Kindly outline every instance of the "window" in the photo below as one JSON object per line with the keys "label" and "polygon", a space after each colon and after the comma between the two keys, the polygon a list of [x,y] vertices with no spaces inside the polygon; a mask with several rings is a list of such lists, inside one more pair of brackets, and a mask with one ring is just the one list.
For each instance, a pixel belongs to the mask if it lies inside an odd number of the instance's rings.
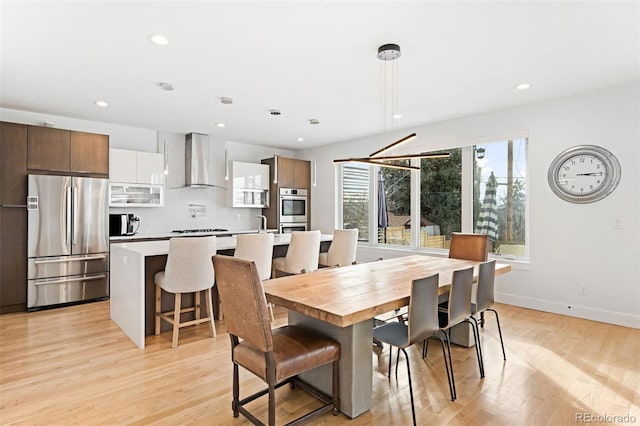
{"label": "window", "polygon": [[359,241],[369,241],[369,167],[365,165],[351,164],[344,164],[342,168],[342,205],[343,207],[342,228],[346,229],[359,228]]}
{"label": "window", "polygon": [[491,253],[496,253],[518,257],[525,257],[526,237],[526,139],[516,139],[507,141],[474,146],[474,181],[473,190],[474,194],[473,213],[475,232],[488,234],[490,242],[489,249]]}
{"label": "window", "polygon": [[447,242],[450,238],[452,232],[460,232],[462,228],[462,150],[458,148],[445,151],[438,151],[433,153],[448,152],[451,157],[442,159],[421,159],[420,184],[420,242],[419,247],[438,248],[448,248]]}
{"label": "window", "polygon": [[[410,171],[380,167],[378,173],[378,241],[381,244],[400,245],[411,245],[411,175]],[[381,217],[386,206],[386,227]],[[380,197],[382,188],[384,196]]]}
{"label": "window", "polygon": [[[361,241],[368,241],[373,245],[401,245],[425,249],[448,249],[452,232],[468,232],[487,233],[490,238],[490,252],[511,257],[523,258],[528,256],[527,246],[526,137],[434,152],[449,152],[450,158],[420,159],[420,172],[415,172],[357,164],[346,164],[342,166],[343,204],[343,228],[356,227],[360,230]],[[386,206],[386,222],[381,214],[381,203]],[[379,193],[379,188],[384,188],[384,197],[380,200],[375,198]],[[413,227],[419,221],[419,230]],[[368,236],[376,234],[377,238]]]}

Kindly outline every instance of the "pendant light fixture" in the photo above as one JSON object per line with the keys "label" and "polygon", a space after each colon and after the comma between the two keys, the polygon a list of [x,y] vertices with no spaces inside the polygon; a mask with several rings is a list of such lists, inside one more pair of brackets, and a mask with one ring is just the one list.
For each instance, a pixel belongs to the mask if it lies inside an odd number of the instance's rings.
{"label": "pendant light fixture", "polygon": [[[311,166],[311,178],[312,186],[315,187],[317,183],[317,163],[315,157],[315,145],[313,151],[313,160]],[[320,121],[316,119],[310,119],[309,122],[313,127],[313,143],[317,145],[317,137],[316,128],[320,123]]]}
{"label": "pendant light fixture", "polygon": [[[225,173],[224,177],[225,181],[228,181],[230,175],[229,164],[228,151],[226,147],[226,142],[225,140],[224,161],[225,165],[224,167]],[[228,122],[228,109],[229,108],[225,107],[225,121],[221,123],[217,123],[217,127],[223,128]],[[224,105],[229,105],[233,104],[232,98],[226,97],[221,97],[220,102]]]}
{"label": "pendant light fixture", "polygon": [[[381,132],[385,133],[390,127],[395,128],[395,120],[402,117],[398,110],[397,64],[395,60],[401,56],[400,45],[390,43],[382,45],[378,49],[377,58],[381,60],[380,75],[381,84],[380,89],[380,114]],[[386,161],[406,160],[428,158],[449,158],[449,153],[433,154],[387,155],[383,155],[389,151],[397,148],[401,145],[416,138],[416,133],[412,133],[372,153],[369,157],[340,159],[334,160],[334,163],[341,163],[354,162],[390,168],[405,170],[420,170],[421,167],[391,163]]]}
{"label": "pendant light fixture", "polygon": [[280,110],[274,109],[269,110],[270,115],[274,117],[274,158],[274,173],[273,184],[278,184],[278,157],[276,151],[275,141],[277,137],[277,119],[281,114]]}

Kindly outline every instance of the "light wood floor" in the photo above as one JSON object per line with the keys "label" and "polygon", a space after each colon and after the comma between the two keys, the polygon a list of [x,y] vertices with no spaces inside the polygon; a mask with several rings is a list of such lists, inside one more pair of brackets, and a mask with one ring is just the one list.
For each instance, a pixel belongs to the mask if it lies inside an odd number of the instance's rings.
{"label": "light wood floor", "polygon": [[[181,425],[186,424],[235,425],[249,424],[244,418],[233,419],[231,408],[231,376],[230,345],[223,321],[217,322],[218,338],[210,339],[206,324],[181,331],[179,348],[170,349],[170,333],[147,338],[145,350],[139,350],[109,319],[109,305],[109,301],[39,312],[0,315],[0,424],[92,425],[143,424]],[[502,305],[498,305],[507,347],[507,362],[502,360],[495,324],[490,315],[482,335],[485,350],[486,378],[479,379],[474,350],[453,347],[458,399],[453,403],[449,399],[441,352],[435,344],[430,347],[428,359],[423,362],[416,347],[409,350],[419,424],[482,425],[553,425],[576,424],[576,413],[587,413],[592,416],[635,416],[635,422],[640,425],[640,330],[621,327]],[[411,423],[408,385],[405,367],[401,365],[398,379],[386,377],[388,353],[386,349],[381,355],[372,351],[374,374],[373,409],[354,420],[329,414],[314,423],[326,425],[406,425]],[[279,389],[278,424],[289,421],[316,403],[300,390]],[[262,387],[259,380],[246,373],[241,375],[241,395]],[[266,399],[251,403],[261,418],[266,419]],[[276,307],[276,323],[286,322],[286,312]]]}

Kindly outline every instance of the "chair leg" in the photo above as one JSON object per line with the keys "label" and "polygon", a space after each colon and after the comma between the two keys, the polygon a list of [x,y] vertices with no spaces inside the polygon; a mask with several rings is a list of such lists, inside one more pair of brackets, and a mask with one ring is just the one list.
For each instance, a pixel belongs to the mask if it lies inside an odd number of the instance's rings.
{"label": "chair leg", "polygon": [[464,322],[469,324],[471,326],[474,338],[475,348],[478,364],[480,376],[482,378],[484,378],[484,368],[483,361],[482,352],[480,344],[479,333],[477,329],[477,326],[475,318],[471,317],[474,320],[466,319]]}
{"label": "chair leg", "polygon": [[498,328],[503,355],[503,358],[506,362],[506,355],[503,340],[499,318],[499,316],[496,310],[490,308],[486,310],[489,310],[495,313]]}
{"label": "chair leg", "polygon": [[339,360],[333,362],[333,367],[332,390],[332,396],[333,406],[332,415],[337,416],[340,410],[339,389]]}
{"label": "chair leg", "polygon": [[398,348],[397,353],[396,363],[395,372],[396,379],[397,379],[398,371],[398,366],[400,355],[400,348]]}
{"label": "chair leg", "polygon": [[205,291],[205,303],[210,326],[212,334],[212,337],[216,337],[216,330],[215,326],[212,299],[212,289],[210,288]]}
{"label": "chair leg", "polygon": [[410,394],[411,405],[412,413],[413,425],[417,425],[416,420],[414,402],[414,400],[412,388],[412,383],[410,369],[410,364],[407,352],[404,348],[399,348],[398,353],[398,359],[400,350],[403,352],[406,360],[408,377]]}
{"label": "chair leg", "polygon": [[481,312],[480,313],[480,321],[479,321],[481,328],[484,328],[485,319],[484,318],[484,311],[483,311]]}
{"label": "chair leg", "polygon": [[202,299],[202,292],[200,291],[196,291],[198,292],[194,292],[194,319],[197,320],[201,318],[201,314],[200,310]]}
{"label": "chair leg", "polygon": [[451,396],[451,400],[453,401],[457,398],[456,397],[454,389],[452,385],[452,378],[450,374],[449,367],[447,360],[447,354],[445,348],[445,340],[438,336],[435,336],[440,340],[442,348],[444,365],[445,365],[445,369],[447,376],[449,387],[450,392]]}
{"label": "chair leg", "polygon": [[173,329],[172,344],[172,348],[176,348],[178,343],[178,336],[180,325],[180,321],[181,313],[180,315],[181,307],[181,293],[175,293],[175,303],[173,321]]}
{"label": "chair leg", "polygon": [[441,330],[442,333],[445,337],[446,342],[449,361],[449,367],[451,375],[451,383],[453,399],[451,400],[455,400],[457,398],[457,394],[455,386],[455,380],[453,368],[452,363],[451,351],[450,346],[450,341],[449,336],[446,332],[442,331]]}
{"label": "chair leg", "polygon": [[233,402],[232,400],[233,417],[235,418],[239,417],[239,409],[238,411],[239,403],[239,370],[238,365],[234,363],[233,366]]}
{"label": "chair leg", "polygon": [[160,333],[161,319],[160,315],[161,311],[161,295],[162,289],[157,284],[155,287],[155,335],[159,335]]}
{"label": "chair leg", "polygon": [[268,386],[268,415],[269,421],[268,426],[276,426],[275,419],[275,406],[276,402],[275,397],[275,387],[271,382]]}
{"label": "chair leg", "polygon": [[390,374],[392,363],[393,346],[390,345],[389,348],[389,358],[388,375],[389,380],[390,378]]}

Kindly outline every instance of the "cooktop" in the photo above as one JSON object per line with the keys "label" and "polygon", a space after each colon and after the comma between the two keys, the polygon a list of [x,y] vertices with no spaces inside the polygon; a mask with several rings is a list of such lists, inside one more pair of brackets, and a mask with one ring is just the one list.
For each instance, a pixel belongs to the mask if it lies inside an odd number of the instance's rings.
{"label": "cooktop", "polygon": [[216,232],[224,232],[228,231],[228,229],[216,228],[211,228],[207,229],[192,229],[178,230],[174,230],[171,232],[176,233],[195,233]]}

